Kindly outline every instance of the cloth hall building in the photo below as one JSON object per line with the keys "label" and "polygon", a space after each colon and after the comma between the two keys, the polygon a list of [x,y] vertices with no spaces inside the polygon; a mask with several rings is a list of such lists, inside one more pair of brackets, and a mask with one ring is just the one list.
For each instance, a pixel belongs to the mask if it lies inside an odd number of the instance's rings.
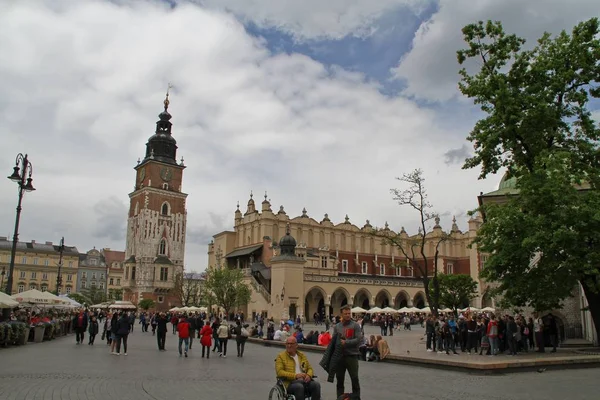
{"label": "cloth hall building", "polygon": [[[347,215],[343,222],[337,223],[330,220],[326,213],[320,221],[309,216],[305,208],[300,216],[290,217],[282,207],[274,213],[266,196],[258,209],[251,194],[244,214],[238,207],[234,216],[234,230],[218,233],[208,247],[208,268],[241,268],[252,288],[252,300],[243,311],[247,315],[262,314],[276,318],[302,316],[310,321],[315,313],[333,312],[346,304],[366,308],[391,306],[397,308],[405,306],[426,307],[425,293],[417,272],[397,248],[384,243],[382,239],[371,234],[373,228],[368,220],[362,227],[353,224]],[[469,248],[481,223],[480,218],[471,218],[468,232],[460,232],[455,220],[447,235],[447,239],[441,243],[438,264],[438,272],[471,275],[477,280],[481,260],[475,248]],[[433,257],[436,242],[444,233],[438,219],[432,230],[427,233],[426,255]],[[492,305],[480,295],[472,305]],[[295,252],[284,253],[284,247],[294,241]],[[402,227],[399,235],[408,240],[409,236]]]}

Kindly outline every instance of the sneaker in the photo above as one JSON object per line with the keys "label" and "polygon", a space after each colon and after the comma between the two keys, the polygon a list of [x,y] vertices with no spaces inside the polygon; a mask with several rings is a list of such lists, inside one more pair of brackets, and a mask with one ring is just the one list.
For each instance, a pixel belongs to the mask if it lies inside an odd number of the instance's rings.
{"label": "sneaker", "polygon": [[221,356],[224,358],[226,358],[226,355]]}
{"label": "sneaker", "polygon": [[125,356],[127,356],[127,353],[122,354]]}
{"label": "sneaker", "polygon": [[120,356],[122,354],[120,353],[116,353],[117,356]]}
{"label": "sneaker", "polygon": [[219,357],[223,357],[223,354],[222,353],[218,353],[219,355]]}
{"label": "sneaker", "polygon": [[431,352],[434,350],[431,349],[427,349],[427,352]]}
{"label": "sneaker", "polygon": [[186,358],[188,357],[188,353],[186,352],[184,353]]}

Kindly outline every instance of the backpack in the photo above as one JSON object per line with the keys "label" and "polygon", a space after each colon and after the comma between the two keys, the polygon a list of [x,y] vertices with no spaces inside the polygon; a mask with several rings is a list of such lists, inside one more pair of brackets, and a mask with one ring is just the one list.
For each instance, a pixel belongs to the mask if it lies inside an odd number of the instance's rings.
{"label": "backpack", "polygon": [[249,333],[247,329],[244,327],[242,327],[241,330],[241,336],[244,337],[249,337]]}
{"label": "backpack", "polygon": [[529,336],[530,331],[529,333],[529,329],[530,328],[526,327],[525,326],[523,334],[527,336],[528,334]]}

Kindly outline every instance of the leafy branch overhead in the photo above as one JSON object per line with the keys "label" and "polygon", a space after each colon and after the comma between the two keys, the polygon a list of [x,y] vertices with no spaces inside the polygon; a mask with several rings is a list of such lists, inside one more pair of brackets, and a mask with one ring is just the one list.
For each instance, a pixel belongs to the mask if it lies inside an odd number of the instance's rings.
{"label": "leafy branch overhead", "polygon": [[458,52],[458,64],[479,64],[480,70],[474,75],[469,74],[469,68],[463,68],[459,71],[461,78],[459,85],[461,92],[475,102],[487,116],[476,123],[468,138],[474,145],[476,155],[466,160],[465,168],[481,167],[481,179],[497,172],[504,167],[515,173],[522,169],[532,174],[536,168],[537,157],[557,151],[573,154],[571,168],[579,172],[585,172],[586,167],[598,168],[597,142],[600,133],[588,109],[590,97],[600,97],[599,79],[600,73],[600,41],[598,37],[598,19],[594,18],[575,26],[571,35],[564,31],[554,38],[547,32],[538,41],[537,45],[529,50],[522,50],[526,40],[505,33],[500,22],[481,22],[463,27],[463,36],[469,47]]}

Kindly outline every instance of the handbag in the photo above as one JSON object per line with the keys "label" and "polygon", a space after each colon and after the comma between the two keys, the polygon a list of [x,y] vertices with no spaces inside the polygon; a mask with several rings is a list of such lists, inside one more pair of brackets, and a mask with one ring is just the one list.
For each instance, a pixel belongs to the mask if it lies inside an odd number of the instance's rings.
{"label": "handbag", "polygon": [[247,337],[245,338],[249,337],[249,333],[247,329],[243,327],[241,329],[241,336],[243,337]]}
{"label": "handbag", "polygon": [[101,337],[101,340],[105,340],[106,331],[104,330]]}

